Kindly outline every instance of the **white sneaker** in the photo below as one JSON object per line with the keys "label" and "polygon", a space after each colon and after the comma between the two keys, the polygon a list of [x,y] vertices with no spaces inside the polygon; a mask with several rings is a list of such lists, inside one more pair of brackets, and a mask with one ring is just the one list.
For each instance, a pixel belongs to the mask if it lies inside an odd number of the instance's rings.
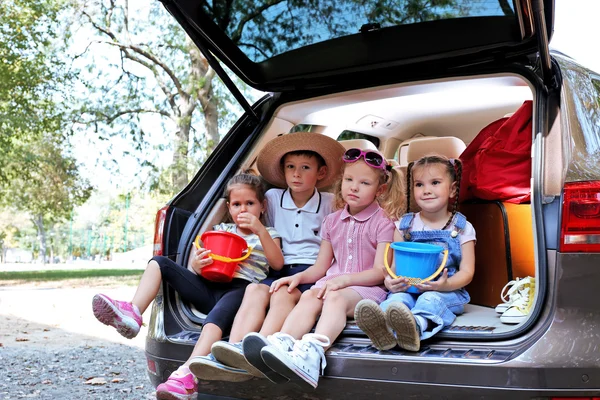
{"label": "white sneaker", "polygon": [[517,324],[522,322],[527,319],[531,309],[533,303],[534,293],[534,285],[525,286],[520,292],[520,297],[511,304],[513,305],[509,308],[501,315],[500,320],[502,323],[511,324]]}
{"label": "white sneaker", "polygon": [[503,302],[499,304],[495,307],[495,311],[501,314],[507,311],[516,302],[522,297],[521,291],[530,286],[535,286],[535,278],[531,277],[525,277],[527,278],[513,280],[507,283],[502,290],[501,294],[501,298]]}
{"label": "white sneaker", "polygon": [[265,363],[274,371],[286,377],[295,382],[303,384],[309,384],[312,388],[316,388],[318,384],[319,376],[324,370],[326,366],[326,361],[324,349],[330,345],[330,341],[328,337],[318,334],[305,334],[303,338],[295,343],[294,347],[291,351],[285,352],[275,346],[266,346],[261,351],[261,355]]}
{"label": "white sneaker", "polygon": [[266,365],[261,355],[261,350],[267,346],[273,346],[283,352],[287,352],[292,349],[296,341],[292,336],[287,334],[278,332],[266,337],[258,333],[253,332],[246,335],[242,342],[242,346],[243,354],[248,363],[257,370],[261,372],[267,379],[274,383],[287,383],[289,379],[273,371],[270,367]]}

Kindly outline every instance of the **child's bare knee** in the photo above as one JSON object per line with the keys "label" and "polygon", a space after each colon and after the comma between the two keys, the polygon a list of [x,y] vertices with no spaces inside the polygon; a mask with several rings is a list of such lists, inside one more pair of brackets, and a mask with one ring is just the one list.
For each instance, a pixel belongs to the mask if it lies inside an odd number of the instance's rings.
{"label": "child's bare knee", "polygon": [[300,296],[299,291],[292,291],[292,293],[288,293],[287,286],[281,288],[277,291],[271,294],[270,302],[271,306],[278,305],[284,303],[295,303],[299,300]]}
{"label": "child's bare knee", "polygon": [[322,300],[317,297],[319,292],[319,290],[314,290],[310,289],[312,290],[308,290],[303,293],[302,294],[300,298],[299,303],[313,303],[317,302],[321,304],[322,304]]}
{"label": "child's bare knee", "polygon": [[347,302],[347,298],[339,291],[330,291],[332,292],[328,292],[325,301],[326,304],[346,304]]}
{"label": "child's bare knee", "polygon": [[255,299],[267,299],[269,296],[269,286],[263,284],[257,283],[251,283],[246,287],[245,292],[245,296]]}

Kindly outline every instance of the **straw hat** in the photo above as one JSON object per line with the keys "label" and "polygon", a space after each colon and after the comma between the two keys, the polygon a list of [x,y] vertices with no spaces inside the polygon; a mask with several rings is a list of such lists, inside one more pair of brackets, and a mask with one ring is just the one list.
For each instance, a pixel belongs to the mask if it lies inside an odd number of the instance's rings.
{"label": "straw hat", "polygon": [[281,162],[282,157],[287,153],[294,151],[312,151],[320,155],[325,161],[327,168],[327,172],[324,178],[317,182],[316,187],[321,188],[331,185],[339,175],[343,163],[342,159],[345,149],[340,143],[329,137],[318,133],[298,132],[279,136],[269,141],[259,154],[257,162],[257,166],[264,179],[275,186],[283,188],[287,187],[287,185]]}

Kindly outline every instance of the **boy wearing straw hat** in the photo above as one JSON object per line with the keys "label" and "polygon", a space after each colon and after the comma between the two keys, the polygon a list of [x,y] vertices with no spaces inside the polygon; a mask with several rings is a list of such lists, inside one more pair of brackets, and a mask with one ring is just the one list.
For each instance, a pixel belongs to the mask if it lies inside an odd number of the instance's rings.
{"label": "boy wearing straw hat", "polygon": [[[212,347],[212,359],[202,359],[200,379],[211,380],[239,381],[266,376],[245,360],[241,342],[244,336],[252,331],[267,336],[280,330],[286,317],[299,300],[302,292],[310,288],[310,284],[301,285],[291,291],[280,290],[272,294],[268,291],[273,280],[301,272],[315,263],[321,242],[320,231],[324,217],[334,211],[334,197],[332,193],[317,190],[333,184],[341,171],[342,159],[345,149],[339,142],[322,134],[305,132],[299,132],[279,136],[268,143],[258,155],[257,166],[263,178],[277,188],[267,191],[266,225],[274,227],[282,236],[282,247],[285,264],[281,271],[272,271],[266,279],[259,283],[250,284],[246,289],[242,303],[236,315],[228,342],[216,342]],[[265,377],[275,382],[286,378],[274,373]]]}

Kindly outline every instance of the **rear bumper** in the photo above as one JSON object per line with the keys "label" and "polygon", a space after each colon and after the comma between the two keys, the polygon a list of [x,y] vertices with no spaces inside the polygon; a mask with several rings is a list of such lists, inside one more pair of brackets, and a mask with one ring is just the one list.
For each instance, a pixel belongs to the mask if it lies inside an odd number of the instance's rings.
{"label": "rear bumper", "polygon": [[[241,383],[203,381],[199,387],[201,393],[214,396],[260,399],[286,398],[293,392],[295,398],[305,397],[315,399],[350,398],[354,400],[397,397],[400,393],[404,399],[413,396],[420,398],[453,398],[457,397],[496,399],[542,399],[556,396],[561,397],[600,396],[600,366],[584,368],[569,367],[539,368],[532,364],[523,363],[521,357],[508,362],[490,364],[459,362],[425,362],[414,357],[408,357],[383,359],[376,354],[372,358],[354,354],[335,353],[335,347],[328,354],[328,367],[316,390],[306,390],[290,384],[276,385],[264,379],[256,379]],[[154,354],[148,350],[153,345],[150,342],[145,355],[156,364],[156,374],[149,372],[150,379],[155,386],[164,381],[186,358],[176,359]],[[181,348],[186,346],[162,343],[154,349],[162,350],[174,346]]]}
{"label": "rear bumper", "polygon": [[[600,293],[597,288],[600,277],[597,255],[570,254],[558,256],[556,280],[550,280],[543,312],[534,326],[520,337],[512,340],[471,342],[443,341],[432,343],[427,357],[420,353],[379,353],[368,346],[369,340],[357,338],[341,338],[327,353],[327,368],[316,390],[305,391],[290,384],[275,385],[266,380],[255,379],[242,383],[218,382],[201,382],[200,391],[205,394],[236,398],[268,399],[280,397],[289,399],[292,392],[294,398],[328,399],[349,397],[353,400],[397,397],[442,398],[531,399],[541,399],[553,397],[600,397]],[[166,380],[169,374],[189,357],[193,342],[177,343],[156,335],[147,338],[146,356],[156,364],[156,374],[149,373],[154,385]],[[486,348],[499,356],[472,358],[476,354],[481,354]]]}

